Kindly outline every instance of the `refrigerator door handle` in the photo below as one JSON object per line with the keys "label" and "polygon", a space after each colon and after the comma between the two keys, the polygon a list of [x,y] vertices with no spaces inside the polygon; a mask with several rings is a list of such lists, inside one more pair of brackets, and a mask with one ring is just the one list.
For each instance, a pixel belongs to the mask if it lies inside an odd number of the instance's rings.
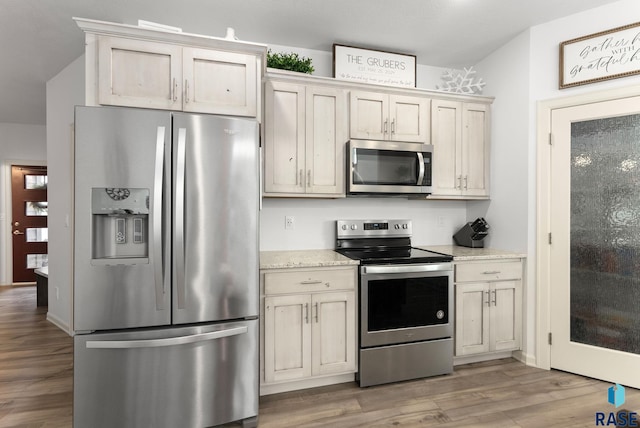
{"label": "refrigerator door handle", "polygon": [[174,262],[176,270],[177,309],[185,309],[186,290],[185,277],[185,242],[184,220],[185,198],[185,176],[186,154],[186,128],[179,128],[178,132],[176,176],[175,225],[175,241]]}
{"label": "refrigerator door handle", "polygon": [[198,334],[168,338],[140,340],[126,340],[104,341],[86,341],[86,348],[97,349],[124,349],[143,348],[164,347],[188,344],[212,340],[244,334],[248,332],[247,326],[241,326],[223,330]]}
{"label": "refrigerator door handle", "polygon": [[164,272],[163,235],[162,231],[163,227],[163,178],[164,176],[165,126],[158,126],[157,131],[154,186],[153,213],[154,222],[153,227],[154,257],[156,260],[154,264],[155,285],[156,297],[156,308],[160,310],[164,309],[165,283]]}

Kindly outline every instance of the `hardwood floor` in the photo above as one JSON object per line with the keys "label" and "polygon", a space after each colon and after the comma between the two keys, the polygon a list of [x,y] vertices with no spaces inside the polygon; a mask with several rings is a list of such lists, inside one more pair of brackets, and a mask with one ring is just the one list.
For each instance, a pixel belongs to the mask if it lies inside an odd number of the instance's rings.
{"label": "hardwood floor", "polygon": [[[259,427],[430,427],[595,427],[595,412],[610,412],[615,410],[607,401],[608,383],[558,371],[547,371],[529,367],[511,358],[456,367],[454,373],[450,375],[361,389],[354,383],[350,383],[262,397],[260,403]],[[70,427],[72,419],[72,339],[46,320],[46,308],[36,308],[35,286],[25,287],[0,287],[0,428],[31,428]],[[624,409],[640,411],[640,391],[627,388]]]}
{"label": "hardwood floor", "polygon": [[46,320],[47,307],[36,307],[36,285],[0,287],[0,427],[48,428],[59,427],[70,427],[72,420],[72,399],[73,345],[71,337]]}

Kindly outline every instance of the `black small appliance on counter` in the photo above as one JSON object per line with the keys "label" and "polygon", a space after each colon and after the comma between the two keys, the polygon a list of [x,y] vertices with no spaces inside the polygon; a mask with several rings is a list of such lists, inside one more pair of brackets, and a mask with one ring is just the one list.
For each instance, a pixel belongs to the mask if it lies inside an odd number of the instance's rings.
{"label": "black small appliance on counter", "polygon": [[483,240],[488,234],[489,225],[484,218],[478,218],[473,222],[467,222],[459,231],[454,234],[453,239],[457,245],[472,248],[481,248],[485,246]]}

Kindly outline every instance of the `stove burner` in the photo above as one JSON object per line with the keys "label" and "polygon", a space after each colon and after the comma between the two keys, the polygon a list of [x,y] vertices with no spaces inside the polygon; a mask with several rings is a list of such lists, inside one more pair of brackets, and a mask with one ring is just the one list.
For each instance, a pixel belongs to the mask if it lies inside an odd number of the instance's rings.
{"label": "stove burner", "polygon": [[450,262],[453,260],[453,256],[433,252],[410,247],[403,248],[381,249],[370,248],[356,249],[336,249],[338,253],[355,260],[359,260],[362,265],[369,264],[408,264],[429,263]]}
{"label": "stove burner", "polygon": [[412,224],[410,220],[350,220],[337,222],[337,234],[336,251],[345,256],[355,260],[359,260],[361,265],[368,264],[416,264],[449,262],[453,260],[452,256],[411,247],[411,236]]}

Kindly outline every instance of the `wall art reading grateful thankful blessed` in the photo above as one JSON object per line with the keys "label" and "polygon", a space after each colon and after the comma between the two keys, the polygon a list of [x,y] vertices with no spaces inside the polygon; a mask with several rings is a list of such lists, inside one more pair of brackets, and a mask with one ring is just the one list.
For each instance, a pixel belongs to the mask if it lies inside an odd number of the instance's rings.
{"label": "wall art reading grateful thankful blessed", "polygon": [[560,46],[560,76],[559,85],[560,89],[616,78],[639,74],[640,70],[640,22],[562,42]]}

